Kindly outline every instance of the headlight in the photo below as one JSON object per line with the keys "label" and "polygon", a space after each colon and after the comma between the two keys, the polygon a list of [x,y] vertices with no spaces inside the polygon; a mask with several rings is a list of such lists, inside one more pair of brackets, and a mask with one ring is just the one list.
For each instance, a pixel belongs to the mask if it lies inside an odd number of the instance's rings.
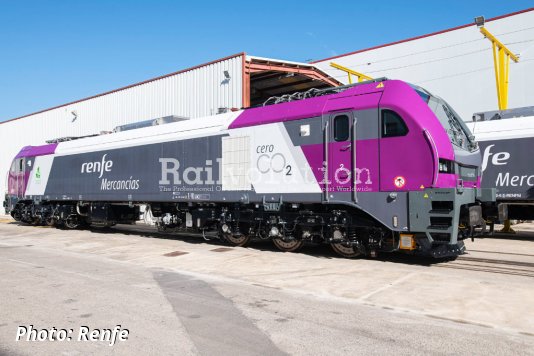
{"label": "headlight", "polygon": [[450,174],[454,173],[454,162],[449,160],[441,159],[439,161],[439,173],[445,173]]}

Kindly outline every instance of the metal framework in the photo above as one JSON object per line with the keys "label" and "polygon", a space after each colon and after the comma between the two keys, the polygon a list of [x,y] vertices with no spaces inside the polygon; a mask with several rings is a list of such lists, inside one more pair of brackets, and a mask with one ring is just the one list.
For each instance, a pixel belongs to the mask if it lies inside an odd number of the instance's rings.
{"label": "metal framework", "polygon": [[480,31],[486,38],[492,42],[493,57],[498,100],[499,109],[503,110],[507,109],[508,103],[508,84],[509,76],[510,58],[517,63],[520,58],[513,53],[501,42],[484,27],[480,27]]}
{"label": "metal framework", "polygon": [[356,76],[358,81],[358,82],[362,82],[365,80],[372,80],[373,78],[364,74],[345,67],[331,61],[330,66],[337,69],[338,69],[347,73],[348,77],[349,84],[352,84],[352,75]]}
{"label": "metal framework", "polygon": [[[250,94],[251,92],[251,75],[259,73],[285,73],[288,77],[294,75],[300,75],[313,81],[334,87],[338,86],[342,83],[330,77],[325,73],[313,65],[294,63],[254,57],[246,58],[244,55],[243,66],[243,106],[248,108],[251,104]],[[281,87],[286,86],[282,81]]]}

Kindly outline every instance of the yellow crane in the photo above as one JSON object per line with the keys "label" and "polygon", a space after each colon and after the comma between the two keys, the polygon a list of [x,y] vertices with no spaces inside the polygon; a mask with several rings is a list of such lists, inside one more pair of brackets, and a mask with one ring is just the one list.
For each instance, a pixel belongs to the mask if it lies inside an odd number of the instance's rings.
{"label": "yellow crane", "polygon": [[483,16],[475,17],[475,23],[483,35],[492,42],[493,57],[498,100],[499,109],[504,110],[508,108],[508,81],[509,77],[510,57],[516,64],[519,60],[519,57],[510,51],[509,49],[484,27],[485,21]]}

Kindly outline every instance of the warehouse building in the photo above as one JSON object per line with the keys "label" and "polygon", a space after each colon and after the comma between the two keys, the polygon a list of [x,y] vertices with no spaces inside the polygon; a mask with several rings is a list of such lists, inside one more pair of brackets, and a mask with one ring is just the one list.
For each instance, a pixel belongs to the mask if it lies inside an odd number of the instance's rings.
{"label": "warehouse building", "polygon": [[[0,154],[0,179],[0,187],[5,187],[5,174],[18,150],[24,145],[40,145],[54,138],[89,135],[112,130],[118,126],[146,120],[172,116],[185,117],[192,119],[212,115],[232,109],[259,105],[270,97],[315,88],[324,88],[349,83],[347,73],[331,66],[332,62],[374,78],[385,76],[394,79],[400,79],[417,84],[446,99],[467,120],[473,113],[498,109],[491,43],[482,35],[475,24],[471,23],[447,30],[358,51],[308,64],[250,56],[242,53],[59,106],[0,123],[0,139],[3,145]],[[509,93],[509,107],[534,106],[534,96],[529,84],[534,82],[534,24],[534,8],[486,20],[485,26],[513,52],[520,55],[520,62],[510,64]]]}

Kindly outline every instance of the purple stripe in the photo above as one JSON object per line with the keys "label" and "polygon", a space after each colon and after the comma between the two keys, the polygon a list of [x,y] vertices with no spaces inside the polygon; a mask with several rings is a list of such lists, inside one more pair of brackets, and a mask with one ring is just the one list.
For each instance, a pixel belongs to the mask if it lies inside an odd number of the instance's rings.
{"label": "purple stripe", "polygon": [[55,153],[55,150],[58,144],[54,142],[54,144],[43,145],[39,146],[26,146],[22,148],[15,158],[30,157],[32,157],[46,155]]}

